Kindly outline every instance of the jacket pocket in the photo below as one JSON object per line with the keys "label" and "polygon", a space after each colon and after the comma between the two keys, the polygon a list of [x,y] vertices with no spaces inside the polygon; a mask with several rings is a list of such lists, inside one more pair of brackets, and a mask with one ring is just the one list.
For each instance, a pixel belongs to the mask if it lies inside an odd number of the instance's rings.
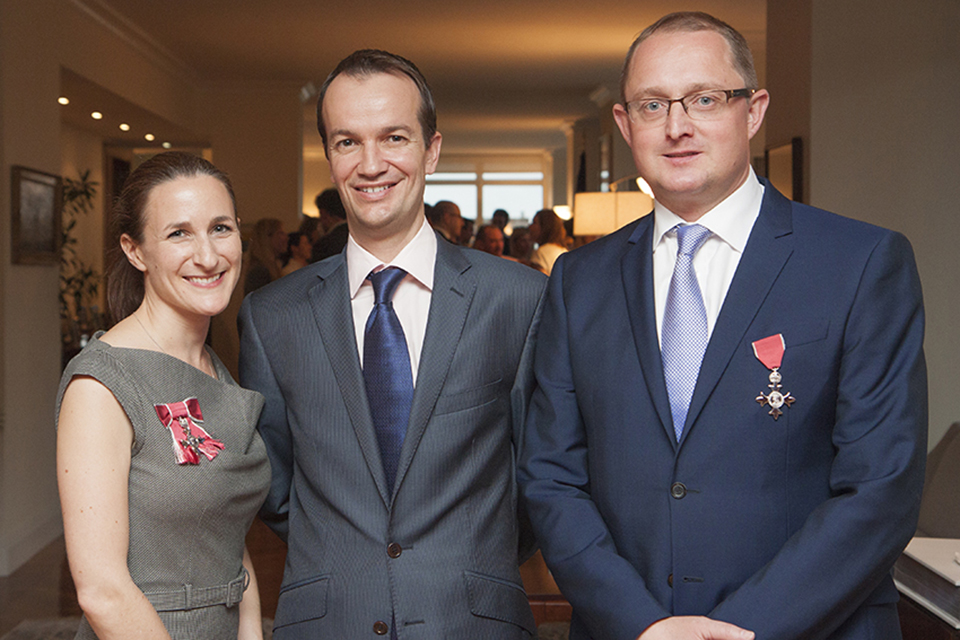
{"label": "jacket pocket", "polygon": [[328,574],[285,587],[281,589],[275,619],[275,628],[299,623],[324,617],[326,613],[329,583],[330,579]]}
{"label": "jacket pocket", "polygon": [[438,415],[451,413],[483,405],[497,399],[500,394],[509,394],[501,388],[502,377],[494,381],[463,391],[447,394],[441,393],[436,404],[434,414]]}
{"label": "jacket pocket", "polygon": [[787,350],[794,347],[822,340],[828,336],[830,323],[828,319],[820,318],[797,323],[796,325],[786,328],[783,332],[784,340]]}
{"label": "jacket pocket", "polygon": [[535,635],[535,621],[525,592],[521,585],[505,580],[469,571],[464,571],[470,610],[473,615],[507,622],[522,628],[532,635]]}

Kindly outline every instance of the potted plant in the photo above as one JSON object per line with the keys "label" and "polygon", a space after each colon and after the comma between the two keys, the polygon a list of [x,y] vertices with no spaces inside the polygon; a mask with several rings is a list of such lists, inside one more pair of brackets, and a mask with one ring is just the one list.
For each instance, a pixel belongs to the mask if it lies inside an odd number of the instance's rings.
{"label": "potted plant", "polygon": [[63,178],[63,207],[62,211],[59,302],[60,306],[64,354],[65,358],[74,354],[85,344],[84,336],[89,337],[95,329],[102,328],[103,320],[96,303],[101,276],[94,268],[81,258],[78,252],[79,242],[75,235],[76,225],[81,216],[87,216],[92,209],[98,183],[90,180],[89,170],[80,174],[78,180]]}

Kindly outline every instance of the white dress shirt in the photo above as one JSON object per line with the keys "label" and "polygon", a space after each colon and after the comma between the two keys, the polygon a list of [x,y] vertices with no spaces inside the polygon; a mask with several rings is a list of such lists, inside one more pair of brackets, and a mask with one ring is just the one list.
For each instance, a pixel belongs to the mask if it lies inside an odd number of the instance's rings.
{"label": "white dress shirt", "polygon": [[[764,189],[751,168],[747,180],[732,194],[695,222],[710,230],[712,234],[701,246],[694,259],[694,267],[706,310],[709,337],[712,333],[722,305],[761,207]],[[653,262],[658,340],[662,332],[662,320],[677,254],[676,225],[687,223],[655,200],[654,207]]]}
{"label": "white dress shirt", "polygon": [[393,305],[403,330],[409,353],[413,380],[416,386],[419,359],[423,344],[431,300],[437,249],[437,240],[433,230],[427,223],[424,216],[420,230],[390,263],[384,263],[364,249],[350,235],[346,247],[346,259],[350,295],[358,350],[362,368],[366,322],[374,306],[374,293],[372,284],[367,278],[368,274],[389,267],[399,267],[408,273],[397,287],[393,297]]}

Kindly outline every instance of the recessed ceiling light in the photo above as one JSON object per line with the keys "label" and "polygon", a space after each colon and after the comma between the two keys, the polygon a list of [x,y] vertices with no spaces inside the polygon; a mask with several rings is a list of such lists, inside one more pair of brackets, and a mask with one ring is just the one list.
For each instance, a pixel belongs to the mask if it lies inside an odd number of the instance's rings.
{"label": "recessed ceiling light", "polygon": [[91,113],[91,117],[96,120],[99,120],[103,118],[103,114],[99,111],[95,111]]}
{"label": "recessed ceiling light", "polygon": [[151,142],[155,140],[155,136],[151,133],[147,133],[144,137],[146,141],[151,141]]}
{"label": "recessed ceiling light", "polygon": [[168,149],[172,148],[172,144],[168,142],[163,142],[162,145],[163,148]]}
{"label": "recessed ceiling light", "polygon": [[70,101],[67,97],[63,96],[62,96],[58,98],[58,103],[62,105],[67,105],[71,102]]}
{"label": "recessed ceiling light", "polygon": [[126,123],[122,123],[119,125],[119,129],[126,132],[130,130],[130,125]]}

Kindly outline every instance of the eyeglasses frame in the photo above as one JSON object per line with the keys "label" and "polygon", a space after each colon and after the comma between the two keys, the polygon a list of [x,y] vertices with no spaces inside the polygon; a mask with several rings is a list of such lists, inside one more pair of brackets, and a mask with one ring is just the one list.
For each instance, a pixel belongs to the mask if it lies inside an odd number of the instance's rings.
{"label": "eyeglasses frame", "polygon": [[[717,89],[701,90],[688,94],[677,99],[659,98],[643,98],[627,102],[624,107],[628,114],[632,112],[636,113],[636,109],[631,109],[631,105],[648,100],[661,100],[666,102],[667,106],[663,118],[664,122],[669,117],[670,109],[674,103],[680,103],[686,115],[690,116],[686,100],[695,97],[705,93],[718,92],[725,94],[727,105],[732,98],[741,97],[749,99],[757,92],[757,89],[752,89],[744,88],[731,90],[727,89]],[[651,121],[635,120],[631,115],[630,119],[636,122],[647,124],[656,124],[661,120]]]}

